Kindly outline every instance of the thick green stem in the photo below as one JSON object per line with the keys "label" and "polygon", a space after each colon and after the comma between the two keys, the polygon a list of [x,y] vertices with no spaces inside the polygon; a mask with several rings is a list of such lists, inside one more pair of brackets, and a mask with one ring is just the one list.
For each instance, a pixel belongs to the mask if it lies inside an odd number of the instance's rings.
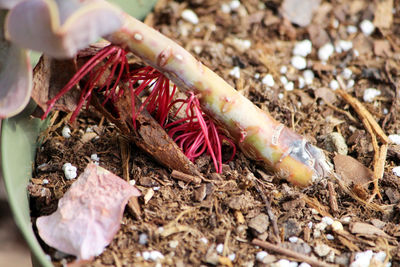
{"label": "thick green stem", "polygon": [[123,28],[108,37],[109,41],[126,49],[138,56],[146,63],[160,71],[176,84],[181,90],[194,92],[198,97],[205,112],[228,132],[247,156],[253,159],[263,161],[269,169],[272,169],[291,182],[297,185],[306,186],[315,180],[328,176],[332,169],[321,150],[313,146],[304,138],[273,119],[269,114],[263,111],[242,95],[215,73],[193,57],[190,53],[170,39],[148,26],[126,14]]}

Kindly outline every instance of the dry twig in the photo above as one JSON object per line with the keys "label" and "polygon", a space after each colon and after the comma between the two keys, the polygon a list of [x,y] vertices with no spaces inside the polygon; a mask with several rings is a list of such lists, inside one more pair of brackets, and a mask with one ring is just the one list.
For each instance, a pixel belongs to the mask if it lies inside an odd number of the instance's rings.
{"label": "dry twig", "polygon": [[262,241],[258,239],[253,239],[252,244],[255,245],[259,246],[266,249],[271,250],[277,253],[281,254],[294,258],[299,261],[308,263],[309,264],[313,266],[321,266],[326,267],[337,266],[335,265],[329,264],[312,257],[302,254],[296,252],[285,248],[283,248],[278,245],[273,244],[265,241]]}
{"label": "dry twig", "polygon": [[[371,202],[377,195],[381,200],[382,198],[380,193],[378,181],[383,177],[384,167],[386,159],[387,149],[387,144],[391,142],[382,129],[369,112],[358,100],[350,95],[344,91],[345,86],[343,81],[340,77],[336,77],[342,89],[337,89],[335,92],[340,95],[343,99],[351,105],[357,113],[362,121],[364,126],[371,136],[372,143],[374,150],[374,159],[373,163],[374,175],[374,189],[373,193],[368,202]],[[376,135],[378,136],[383,144],[381,147],[379,147]]]}
{"label": "dry twig", "polygon": [[171,177],[175,178],[175,179],[183,181],[187,183],[189,183],[200,184],[202,180],[201,178],[191,175],[175,170],[173,170],[171,174]]}

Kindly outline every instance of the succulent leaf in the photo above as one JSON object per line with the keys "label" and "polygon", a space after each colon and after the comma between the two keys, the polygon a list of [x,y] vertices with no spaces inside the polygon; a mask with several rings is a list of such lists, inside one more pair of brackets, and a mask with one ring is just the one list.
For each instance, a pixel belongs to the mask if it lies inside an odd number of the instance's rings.
{"label": "succulent leaf", "polygon": [[22,2],[16,5],[9,13],[6,20],[6,34],[9,39],[24,48],[41,51],[50,56],[58,58],[66,58],[74,56],[77,51],[85,47],[96,40],[100,37],[111,33],[120,28],[122,24],[122,14],[119,9],[105,1],[66,1],[44,0],[32,0]]}
{"label": "succulent leaf", "polygon": [[[4,32],[0,30],[0,59],[1,57],[0,66],[0,118],[10,117],[18,113],[26,106],[29,101],[32,85],[32,73],[28,52],[5,40],[4,36]],[[4,29],[3,28],[6,11],[4,10],[0,10],[0,29]]]}
{"label": "succulent leaf", "polygon": [[20,2],[25,1],[23,0],[0,0],[0,9],[10,9],[12,8]]}

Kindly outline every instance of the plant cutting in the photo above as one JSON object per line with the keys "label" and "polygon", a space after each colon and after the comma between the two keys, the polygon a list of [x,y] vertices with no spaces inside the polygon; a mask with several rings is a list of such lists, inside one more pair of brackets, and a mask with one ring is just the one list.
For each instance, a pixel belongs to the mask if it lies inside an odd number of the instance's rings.
{"label": "plant cutting", "polygon": [[[305,186],[320,178],[329,176],[331,168],[322,151],[312,145],[305,139],[276,121],[267,113],[257,107],[233,88],[216,74],[197,60],[185,50],[174,42],[148,26],[126,14],[121,14],[122,27],[106,36],[110,42],[139,57],[147,64],[160,72],[177,85],[179,89],[189,94],[193,93],[199,101],[203,111],[233,139],[246,155],[253,159],[263,162],[267,168],[274,170],[289,181],[297,185]],[[28,40],[20,38],[21,34],[16,30],[10,32],[11,39],[18,40],[23,43]],[[9,19],[10,23],[15,20],[12,12]],[[29,20],[24,23],[29,25]]]}
{"label": "plant cutting", "polygon": [[[151,263],[150,253],[156,255],[157,261],[167,264],[181,262],[185,265],[217,264],[238,265],[264,260],[270,262],[270,257],[260,258],[258,254],[267,251],[278,261],[284,257],[319,265],[342,261],[345,253],[350,264],[357,251],[371,249],[375,254],[384,249],[388,258],[394,255],[391,247],[385,250],[385,243],[371,241],[383,236],[388,242],[389,246],[397,246],[392,217],[397,224],[396,210],[390,211],[397,196],[391,193],[390,185],[398,186],[390,172],[392,163],[386,164],[379,191],[383,197],[371,203],[386,208],[388,214],[367,211],[373,206],[361,206],[350,198],[351,187],[346,191],[334,180],[317,183],[305,190],[289,187],[285,182],[277,183],[273,175],[266,174],[263,167],[246,158],[241,151],[229,164],[223,165],[223,172],[219,175],[215,173],[220,168],[211,165],[212,157],[202,156],[194,164],[205,178],[187,174],[177,183],[176,167],[161,166],[142,152],[142,148],[132,143],[148,126],[146,119],[152,118],[159,128],[149,127],[148,136],[158,140],[158,133],[169,134],[191,159],[208,149],[205,139],[206,133],[199,130],[206,127],[208,137],[217,136],[211,122],[224,133],[229,133],[223,126],[224,121],[217,123],[211,116],[202,120],[197,115],[206,116],[201,90],[185,91],[178,87],[163,73],[132,56],[130,50],[113,43],[107,45],[110,53],[84,75],[67,93],[76,96],[74,111],[78,102],[83,107],[90,105],[70,126],[70,136],[61,136],[73,111],[66,118],[64,113],[56,112],[49,119],[55,122],[46,133],[46,141],[37,152],[36,167],[30,182],[38,191],[28,190],[31,200],[33,222],[40,216],[46,215],[55,210],[42,205],[46,199],[37,195],[41,188],[47,190],[51,206],[55,208],[56,202],[75,181],[64,178],[61,167],[64,162],[71,162],[81,174],[94,153],[99,156],[96,162],[137,187],[143,195],[138,201],[138,213],[132,213],[128,207],[122,218],[120,231],[111,239],[107,238],[111,242],[100,256],[95,258],[93,264],[138,265]],[[263,109],[270,107],[273,113],[292,121],[291,127],[309,135],[315,135],[320,144],[330,131],[337,131],[347,141],[353,133],[343,121],[348,122],[347,117],[319,102],[317,92],[320,87],[326,86],[330,75],[340,75],[340,70],[332,74],[324,71],[315,76],[314,82],[300,90],[296,88],[302,73],[289,65],[287,56],[294,42],[286,40],[289,47],[280,47],[282,39],[275,36],[276,28],[253,26],[249,32],[232,33],[228,23],[220,19],[233,19],[245,8],[254,13],[256,3],[242,2],[238,10],[225,15],[219,5],[202,7],[197,4],[174,1],[161,4],[146,21],[179,42],[182,46],[196,53],[213,70],[236,83],[237,88]],[[366,146],[360,146],[356,139],[369,140],[362,132],[362,124],[352,121],[355,144],[347,143],[351,157],[357,156],[362,165],[372,166],[372,151]],[[276,84],[265,89],[261,77],[270,72],[276,79],[282,67],[288,66],[288,72],[283,75],[296,85],[294,91],[285,91]],[[86,70],[79,67],[107,50],[99,49],[89,56],[84,48],[71,63],[78,66],[67,79]],[[54,79],[48,81],[57,93],[69,82],[58,77],[70,71],[60,65],[51,64]],[[311,248],[310,254],[294,253],[282,248],[287,241],[300,246],[295,237],[302,238]],[[251,48],[241,52],[234,46],[226,43],[225,38],[238,38],[251,42]],[[192,9],[200,18],[197,26],[185,21],[182,9]],[[379,112],[372,115],[378,120],[381,108],[390,106],[379,98],[366,109]],[[367,224],[371,216],[389,224],[379,232],[372,223],[363,226],[357,223],[364,220]],[[307,60],[307,68],[317,68],[317,60],[315,48]],[[360,182],[365,193],[372,189],[372,178],[367,177]],[[333,104],[341,110],[354,110],[338,97]],[[215,152],[213,144],[224,143],[224,159],[229,158],[228,141],[210,141],[211,146]],[[253,59],[256,54],[271,56],[271,65]],[[359,61],[350,61],[355,80],[359,78]],[[241,78],[227,76],[232,66],[240,67]],[[340,64],[343,54],[334,53],[327,64]],[[332,248],[330,255],[320,253],[321,243]],[[215,24],[217,31],[207,40],[207,29]],[[53,110],[59,109],[66,97],[54,101]],[[266,242],[258,248],[251,246],[251,239],[255,243],[266,238]],[[186,37],[180,34],[183,26],[192,29]],[[121,68],[125,53],[128,59],[128,70]],[[393,151],[388,145],[389,162],[395,162]],[[351,174],[342,174],[351,186],[354,169]],[[368,229],[372,230],[379,236],[364,238]],[[324,121],[326,114],[334,116],[333,121]],[[319,232],[321,224],[332,224]],[[44,103],[48,102],[55,94],[49,94]],[[215,48],[221,48],[220,55],[215,55]],[[267,15],[272,9],[268,6],[263,14]],[[58,256],[47,251],[54,261]],[[249,14],[249,19],[255,20],[255,14]],[[334,254],[336,250],[343,252],[340,256]],[[97,138],[86,141],[89,135]],[[50,62],[43,59],[43,67]],[[260,72],[260,79],[252,76]],[[360,192],[359,197],[366,201],[365,197]],[[299,34],[305,31],[295,28]],[[87,133],[90,127],[95,132]],[[312,261],[315,255],[319,261]],[[307,226],[311,231],[303,231]]]}

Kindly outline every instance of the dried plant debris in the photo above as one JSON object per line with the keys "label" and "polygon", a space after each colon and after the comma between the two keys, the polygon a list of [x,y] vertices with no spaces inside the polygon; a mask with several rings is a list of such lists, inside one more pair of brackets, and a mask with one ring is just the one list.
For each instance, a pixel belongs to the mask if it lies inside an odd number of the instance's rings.
{"label": "dried plant debris", "polygon": [[[399,118],[400,106],[399,59],[400,5],[399,0],[369,1],[314,1],[311,23],[303,25],[296,21],[296,12],[290,18],[283,13],[293,1],[220,1],[208,0],[174,1],[159,1],[153,13],[145,19],[147,23],[178,42],[262,109],[269,110],[274,118],[306,137],[309,142],[323,148],[334,164],[337,177],[319,182],[305,189],[299,189],[281,179],[285,174],[273,174],[238,152],[232,161],[223,163],[221,173],[216,173],[210,155],[200,156],[193,164],[200,175],[186,173],[176,168],[168,168],[156,161],[129,139],[118,121],[92,107],[84,111],[66,128],[68,117],[60,111],[37,154],[34,176],[28,188],[31,198],[31,215],[33,219],[53,213],[59,201],[76,179],[67,180],[62,165],[69,163],[81,174],[91,161],[134,184],[143,193],[123,215],[120,229],[100,256],[95,257],[89,266],[199,266],[203,265],[250,266],[305,266],[313,265],[328,266],[400,266],[400,194]],[[45,248],[56,266],[71,260],[50,248]],[[132,131],[131,117],[123,118],[127,130]],[[224,147],[222,159],[230,159],[231,149]]]}
{"label": "dried plant debris", "polygon": [[59,201],[57,211],[50,215],[37,218],[36,223],[39,235],[48,245],[63,252],[76,256],[78,260],[89,260],[95,256],[101,254],[105,247],[109,244],[120,227],[120,224],[125,206],[131,196],[140,196],[140,192],[135,187],[103,168],[90,162],[83,172]]}

